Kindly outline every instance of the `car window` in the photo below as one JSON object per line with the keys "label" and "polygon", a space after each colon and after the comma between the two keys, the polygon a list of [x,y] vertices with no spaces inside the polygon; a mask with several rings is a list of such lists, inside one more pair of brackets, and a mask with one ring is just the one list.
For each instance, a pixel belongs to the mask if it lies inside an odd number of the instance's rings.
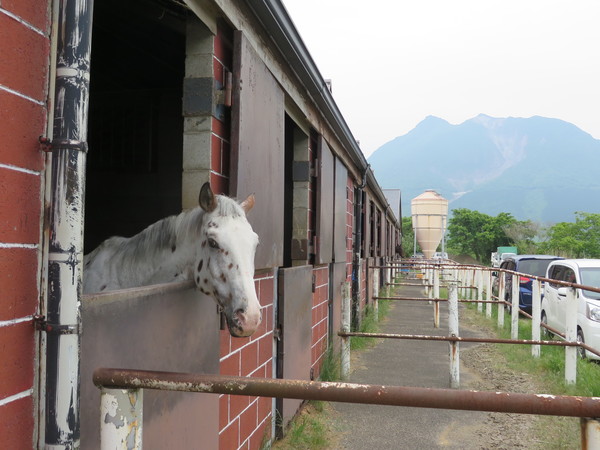
{"label": "car window", "polygon": [[[600,268],[582,268],[579,270],[581,279],[581,284],[588,286],[600,287]],[[593,292],[588,290],[584,290],[583,292],[586,297],[600,300],[600,293]]]}
{"label": "car window", "polygon": [[[560,280],[561,273],[565,270],[565,266],[559,265],[554,265],[551,270],[549,274],[549,278],[553,280]],[[549,282],[549,285],[556,289],[557,288],[559,287],[557,283]]]}
{"label": "car window", "polygon": [[518,271],[519,272],[536,276],[545,276],[546,271],[548,266],[552,260],[546,259],[547,260],[539,259],[533,259],[529,260],[523,260],[519,262],[519,266]]}
{"label": "car window", "polygon": [[562,280],[568,282],[572,283],[576,282],[576,278],[574,270],[566,267],[562,275]]}

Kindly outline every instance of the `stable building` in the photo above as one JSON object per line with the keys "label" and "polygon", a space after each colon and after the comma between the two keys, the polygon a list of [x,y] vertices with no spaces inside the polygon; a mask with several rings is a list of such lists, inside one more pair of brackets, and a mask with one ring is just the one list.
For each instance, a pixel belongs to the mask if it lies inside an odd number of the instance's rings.
{"label": "stable building", "polygon": [[[2,350],[0,401],[0,436],[6,448],[99,448],[100,402],[91,375],[98,366],[297,379],[318,379],[327,350],[339,348],[342,294],[352,295],[353,323],[358,326],[370,296],[373,267],[395,259],[401,242],[401,222],[384,193],[280,0],[129,0],[24,0],[0,5],[0,128],[4,143],[0,148],[0,346]],[[255,260],[255,284],[264,321],[250,338],[233,338],[221,324],[221,315],[213,299],[190,287],[162,287],[82,295],[83,256],[112,235],[131,236],[154,222],[198,205],[198,190],[209,181],[214,192],[241,199],[253,193],[257,202],[247,217],[260,240]],[[257,448],[281,434],[302,403],[298,400],[242,397],[224,395],[151,392],[145,398],[144,443],[148,448],[193,448],[201,441],[204,448]]]}

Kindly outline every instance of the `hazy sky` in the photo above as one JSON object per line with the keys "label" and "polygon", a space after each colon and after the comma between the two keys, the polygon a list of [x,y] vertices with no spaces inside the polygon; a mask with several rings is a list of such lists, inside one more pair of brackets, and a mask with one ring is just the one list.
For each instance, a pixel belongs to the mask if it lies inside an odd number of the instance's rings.
{"label": "hazy sky", "polygon": [[409,131],[428,115],[438,116],[455,125],[482,113],[495,117],[529,117],[535,115],[561,119],[573,123],[600,140],[600,0],[340,0],[282,0],[324,78],[332,79],[334,99],[366,156],[390,140]]}

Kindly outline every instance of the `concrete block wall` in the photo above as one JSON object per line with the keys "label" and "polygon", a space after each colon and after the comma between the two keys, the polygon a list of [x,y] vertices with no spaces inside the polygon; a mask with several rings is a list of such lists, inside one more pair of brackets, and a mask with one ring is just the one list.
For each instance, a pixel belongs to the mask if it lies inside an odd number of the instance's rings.
{"label": "concrete block wall", "polygon": [[0,434],[3,448],[22,449],[35,447],[36,432],[38,337],[33,325],[33,315],[39,312],[41,244],[41,225],[43,206],[44,163],[45,158],[38,141],[39,136],[46,135],[50,42],[49,3],[41,0],[28,0],[12,1],[0,1],[0,136],[2,140],[0,147],[0,356]]}

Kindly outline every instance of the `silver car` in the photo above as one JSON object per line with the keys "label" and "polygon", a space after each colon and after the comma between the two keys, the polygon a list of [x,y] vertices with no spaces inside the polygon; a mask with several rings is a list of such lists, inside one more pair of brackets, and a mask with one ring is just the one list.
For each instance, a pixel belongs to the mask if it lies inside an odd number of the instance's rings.
{"label": "silver car", "polygon": [[[600,350],[600,293],[581,289],[577,289],[576,295],[578,299],[577,330],[577,339],[596,349]],[[571,282],[587,286],[600,288],[600,259],[568,259],[551,262],[547,270],[547,278],[562,281]],[[544,296],[542,302],[541,321],[563,333],[565,332],[567,288],[551,282],[546,282],[544,288]],[[580,357],[600,360],[600,356],[579,348]]]}

